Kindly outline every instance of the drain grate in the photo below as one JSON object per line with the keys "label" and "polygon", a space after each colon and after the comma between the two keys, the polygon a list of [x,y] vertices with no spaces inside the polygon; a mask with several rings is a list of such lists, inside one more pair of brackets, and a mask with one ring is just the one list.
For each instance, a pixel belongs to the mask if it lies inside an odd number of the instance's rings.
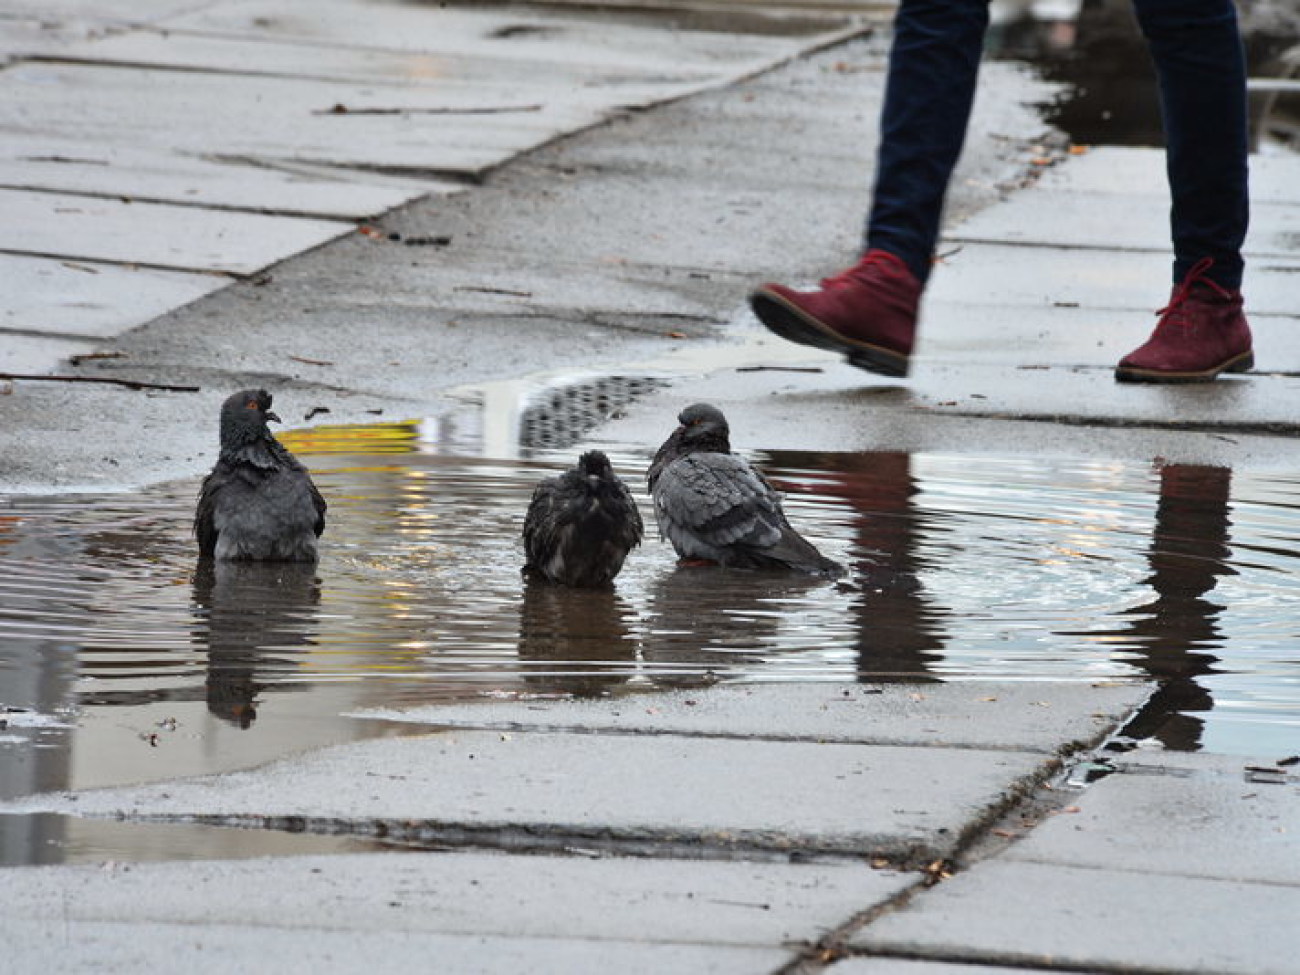
{"label": "drain grate", "polygon": [[618,416],[625,407],[639,398],[668,385],[667,380],[646,376],[613,375],[569,381],[543,389],[529,398],[520,416],[519,439],[521,447],[537,449],[565,449],[582,440],[588,432],[604,421]]}

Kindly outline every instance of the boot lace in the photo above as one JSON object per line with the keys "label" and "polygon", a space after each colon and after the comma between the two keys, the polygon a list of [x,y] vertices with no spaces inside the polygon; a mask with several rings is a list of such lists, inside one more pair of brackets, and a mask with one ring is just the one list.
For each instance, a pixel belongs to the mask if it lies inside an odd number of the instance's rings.
{"label": "boot lace", "polygon": [[1161,318],[1157,326],[1163,328],[1175,327],[1186,329],[1189,324],[1185,306],[1192,294],[1194,287],[1200,284],[1208,287],[1223,297],[1229,297],[1229,292],[1208,277],[1208,273],[1214,264],[1213,258],[1206,257],[1199,260],[1191,269],[1176,289],[1168,305],[1160,309],[1155,314]]}
{"label": "boot lace", "polygon": [[820,285],[823,290],[832,290],[856,283],[859,274],[866,269],[875,266],[879,266],[892,270],[905,267],[901,259],[887,252],[873,249],[856,264],[836,274],[821,280]]}

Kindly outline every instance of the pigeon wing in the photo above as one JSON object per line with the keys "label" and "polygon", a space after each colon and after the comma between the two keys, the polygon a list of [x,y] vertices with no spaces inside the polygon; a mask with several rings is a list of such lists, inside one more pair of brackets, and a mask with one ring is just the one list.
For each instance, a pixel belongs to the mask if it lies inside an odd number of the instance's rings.
{"label": "pigeon wing", "polygon": [[660,472],[653,492],[656,512],[662,534],[670,540],[682,557],[719,559],[719,555],[738,548],[763,550],[781,538],[783,523],[778,496],[762,477],[742,459],[733,455],[717,453],[694,453],[668,464]]}
{"label": "pigeon wing", "polygon": [[325,524],[325,515],[328,505],[316,486],[309,476],[304,473],[308,483],[312,502],[317,516],[313,526],[314,533],[318,537],[322,534]]}
{"label": "pigeon wing", "polygon": [[526,556],[526,567],[540,567],[546,564],[555,551],[558,544],[559,512],[559,500],[560,478],[549,478],[536,485],[525,519],[523,537]]}
{"label": "pigeon wing", "polygon": [[193,528],[198,542],[201,556],[211,557],[215,551],[218,535],[215,517],[218,497],[222,488],[226,482],[226,474],[219,463],[202,483],[196,509]]}
{"label": "pigeon wing", "polygon": [[273,460],[275,465],[293,472],[305,479],[311,501],[315,510],[316,516],[312,528],[318,538],[323,532],[325,524],[325,514],[328,507],[327,503],[312,480],[306,468],[286,447],[269,434],[263,444]]}

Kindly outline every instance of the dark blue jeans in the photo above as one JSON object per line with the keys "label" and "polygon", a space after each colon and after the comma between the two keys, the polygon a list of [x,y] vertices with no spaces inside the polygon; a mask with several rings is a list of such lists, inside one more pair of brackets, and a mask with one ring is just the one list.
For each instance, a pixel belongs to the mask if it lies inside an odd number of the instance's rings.
{"label": "dark blue jeans", "polygon": [[[1242,275],[1241,250],[1248,222],[1246,89],[1244,57],[1233,0],[1134,0],[1136,14],[1157,69],[1166,137],[1175,284],[1201,258],[1215,259],[1209,277],[1226,288],[1239,289]],[[962,147],[971,110],[988,13],[987,0],[902,0],[897,14],[884,103],[874,198],[866,229],[866,246],[895,253],[925,282],[938,236],[944,194]]]}

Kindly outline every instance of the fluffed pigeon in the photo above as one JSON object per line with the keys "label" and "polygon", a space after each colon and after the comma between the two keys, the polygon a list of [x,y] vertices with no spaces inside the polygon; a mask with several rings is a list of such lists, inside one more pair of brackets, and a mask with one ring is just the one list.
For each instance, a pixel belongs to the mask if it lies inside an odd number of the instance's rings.
{"label": "fluffed pigeon", "polygon": [[738,568],[788,569],[832,578],[843,574],[843,566],[823,556],[790,526],[781,508],[780,496],[757,470],[730,451],[728,423],[720,410],[708,404],[696,403],[679,413],[679,426],[659,449],[647,474],[661,535],[671,542],[681,560],[702,561]]}
{"label": "fluffed pigeon", "polygon": [[595,449],[582,455],[575,467],[558,476],[544,480],[536,486],[525,520],[523,535],[526,558],[525,573],[570,586],[595,587],[610,584],[621,569],[628,552],[641,542],[644,525],[627,486],[614,473],[606,454]]}
{"label": "fluffed pigeon", "polygon": [[220,453],[216,464],[202,484],[194,521],[201,556],[239,560],[314,561],[317,557],[317,539],[323,530],[326,504],[304,467],[269,432],[267,420],[280,420],[270,409],[273,397],[263,389],[236,392],[223,403],[220,420]]}

